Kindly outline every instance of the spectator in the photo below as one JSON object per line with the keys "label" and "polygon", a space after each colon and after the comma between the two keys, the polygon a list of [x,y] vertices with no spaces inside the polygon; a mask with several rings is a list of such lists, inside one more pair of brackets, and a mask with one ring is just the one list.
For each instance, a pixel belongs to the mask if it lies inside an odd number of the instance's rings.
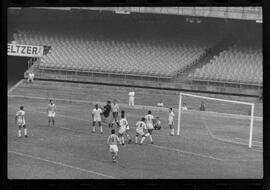
{"label": "spectator", "polygon": [[157,104],[158,107],[163,107],[164,106],[163,101],[161,98],[160,100]]}
{"label": "spectator", "polygon": [[30,83],[33,83],[34,79],[34,74],[31,70],[28,74],[28,79],[26,80]]}
{"label": "spectator", "polygon": [[182,110],[188,110],[186,105],[187,104],[183,103]]}
{"label": "spectator", "polygon": [[129,95],[129,104],[130,106],[134,106],[134,98],[135,94],[134,90],[131,90],[128,95]]}
{"label": "spectator", "polygon": [[205,106],[203,101],[201,102],[200,111],[205,111]]}

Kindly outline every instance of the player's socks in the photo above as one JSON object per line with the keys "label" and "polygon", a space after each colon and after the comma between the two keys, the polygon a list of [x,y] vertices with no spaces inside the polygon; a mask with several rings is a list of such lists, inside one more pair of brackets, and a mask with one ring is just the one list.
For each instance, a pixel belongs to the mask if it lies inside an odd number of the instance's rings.
{"label": "player's socks", "polygon": [[27,136],[27,129],[25,127],[24,131],[24,135]]}
{"label": "player's socks", "polygon": [[92,131],[94,134],[95,130],[95,127],[92,127]]}
{"label": "player's socks", "polygon": [[135,141],[136,145],[138,142],[138,138],[139,137],[135,136]]}
{"label": "player's socks", "polygon": [[101,125],[100,129],[101,135],[103,132],[103,127]]}
{"label": "player's socks", "polygon": [[149,135],[150,141],[153,142],[152,135]]}
{"label": "player's socks", "polygon": [[170,135],[173,136],[174,134],[174,129],[171,129],[171,131]]}
{"label": "player's socks", "polygon": [[21,137],[21,130],[18,130],[18,136]]}
{"label": "player's socks", "polygon": [[142,144],[144,142],[145,138],[146,137],[142,137],[140,144]]}

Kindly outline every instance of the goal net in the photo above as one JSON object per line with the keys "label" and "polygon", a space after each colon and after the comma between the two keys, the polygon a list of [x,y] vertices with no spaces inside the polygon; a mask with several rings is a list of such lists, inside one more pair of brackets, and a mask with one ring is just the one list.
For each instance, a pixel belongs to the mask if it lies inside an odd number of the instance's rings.
{"label": "goal net", "polygon": [[229,100],[184,93],[180,93],[179,98],[178,123],[177,128],[177,136],[185,133],[189,135],[194,134],[195,138],[201,138],[207,140],[210,138],[215,141],[220,141],[224,143],[230,143],[248,146],[250,149],[253,145],[262,149],[262,117],[255,117],[255,104],[248,102]]}

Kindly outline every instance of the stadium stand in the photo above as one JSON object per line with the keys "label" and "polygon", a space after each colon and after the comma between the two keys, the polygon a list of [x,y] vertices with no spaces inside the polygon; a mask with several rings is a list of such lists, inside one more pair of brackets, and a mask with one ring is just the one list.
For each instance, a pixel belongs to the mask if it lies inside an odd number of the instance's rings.
{"label": "stadium stand", "polygon": [[83,29],[79,29],[75,27],[71,28],[60,28],[52,25],[49,30],[44,28],[29,26],[24,26],[18,29],[18,32],[12,35],[17,43],[39,45],[50,45],[52,49],[51,53],[43,57],[41,60],[40,68],[47,69],[67,70],[85,72],[118,73],[122,73],[126,75],[152,76],[165,77],[171,77],[175,75],[180,71],[194,64],[199,58],[205,54],[206,50],[215,45],[219,41],[217,36],[193,34],[192,29],[184,31],[175,35],[173,39],[169,39],[171,35],[163,35],[161,29],[160,36],[151,36],[151,31],[146,31],[144,35],[137,35],[136,32],[128,31],[119,35],[107,32],[99,32],[97,29],[90,32]]}
{"label": "stadium stand", "polygon": [[248,39],[244,37],[240,39],[234,44],[229,48],[227,50],[223,50],[219,55],[212,58],[209,63],[198,69],[193,73],[189,74],[189,78],[190,77],[203,80],[210,80],[221,81],[234,82],[256,84],[262,84],[262,71],[263,73],[262,64],[262,47],[261,40],[254,38],[250,38]]}

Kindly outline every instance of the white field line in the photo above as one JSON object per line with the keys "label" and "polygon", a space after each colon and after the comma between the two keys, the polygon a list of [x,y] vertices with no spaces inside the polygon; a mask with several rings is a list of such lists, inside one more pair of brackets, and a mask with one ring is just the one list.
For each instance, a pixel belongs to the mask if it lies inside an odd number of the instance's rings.
{"label": "white field line", "polygon": [[[161,149],[165,149],[173,151],[181,152],[186,154],[190,154],[192,155],[201,157],[206,158],[212,159],[220,161],[251,161],[253,160],[226,160],[221,158],[217,158],[215,157],[202,154],[191,152],[186,151],[174,148],[170,148],[165,146],[154,145],[150,144],[151,146]],[[68,116],[63,115],[59,114],[57,114],[58,116],[72,119],[82,121],[89,121],[81,118],[80,118]],[[71,131],[76,132],[78,132],[79,131],[63,127],[57,127],[55,128],[60,128]],[[39,111],[35,111],[41,113],[47,113],[45,112]],[[158,136],[167,136],[165,135],[159,134]],[[255,150],[254,151],[262,152],[263,151]],[[254,161],[258,161],[256,160],[255,160]]]}
{"label": "white field line", "polygon": [[10,95],[12,91],[20,85],[24,80],[23,78],[22,80],[18,81],[15,85],[8,90],[8,95]]}
{"label": "white field line", "polygon": [[39,160],[61,166],[66,167],[77,170],[82,171],[84,172],[93,174],[104,177],[114,179],[114,177],[109,175],[104,174],[90,170],[84,169],[79,167],[73,166],[59,162],[50,160],[35,156],[15,151],[8,151],[8,153],[10,153],[15,154],[20,156],[34,159]]}
{"label": "white field line", "polygon": [[[188,110],[183,112],[190,114],[192,114],[197,113],[213,116],[228,118],[246,119],[250,119],[250,116],[235,114],[222,113],[214,112],[207,111],[203,112],[196,110]],[[128,108],[139,109],[160,111],[167,112],[169,108],[164,108],[166,107],[161,108],[153,106],[149,106],[141,105],[130,106],[127,104],[119,104],[120,107],[124,108]],[[101,105],[105,103],[103,102],[93,101],[79,100],[60,98],[52,98],[56,101],[59,101],[75,103],[85,103],[97,104]],[[47,100],[50,98],[42,97],[27,96],[19,95],[8,95],[9,98],[19,98],[32,99],[43,100]],[[254,120],[262,121],[262,117],[256,116],[254,116]],[[178,109],[173,110],[177,113],[178,111]]]}
{"label": "white field line", "polygon": [[232,160],[219,158],[215,157],[202,154],[198,153],[191,152],[182,150],[175,148],[171,148],[163,146],[151,144],[148,145],[158,148],[167,150],[174,151],[186,154],[194,155],[195,156],[204,158],[211,159],[219,161],[234,162],[259,162],[263,160]]}
{"label": "white field line", "polygon": [[[259,144],[262,144],[263,142],[252,140],[252,142],[255,142]],[[242,138],[236,138],[234,139],[245,140]]]}

